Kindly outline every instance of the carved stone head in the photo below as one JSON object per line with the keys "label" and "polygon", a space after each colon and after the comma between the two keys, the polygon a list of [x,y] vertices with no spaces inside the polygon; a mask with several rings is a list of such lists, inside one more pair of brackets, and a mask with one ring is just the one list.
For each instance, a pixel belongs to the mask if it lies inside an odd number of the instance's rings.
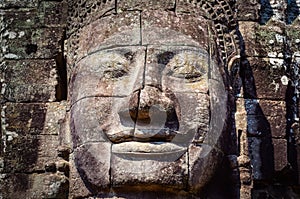
{"label": "carved stone head", "polygon": [[212,21],[199,12],[175,12],[167,9],[168,4],[158,8],[153,5],[146,4],[136,9],[129,9],[131,5],[120,1],[118,13],[104,15],[80,27],[69,39],[70,43],[75,40],[76,47],[71,48],[74,52],[69,54],[68,62],[70,70],[69,100],[71,104],[70,114],[71,118],[70,124],[76,167],[87,188],[95,194],[124,193],[148,193],[157,196],[161,194],[168,194],[187,195],[199,192],[209,182],[225,152],[223,146],[224,140],[230,139],[226,121],[229,115],[226,73],[225,67],[219,52]]}

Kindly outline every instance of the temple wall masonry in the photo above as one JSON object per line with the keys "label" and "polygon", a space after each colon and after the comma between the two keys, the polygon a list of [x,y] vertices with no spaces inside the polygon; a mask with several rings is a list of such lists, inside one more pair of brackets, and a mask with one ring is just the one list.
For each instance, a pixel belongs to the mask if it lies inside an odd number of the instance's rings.
{"label": "temple wall masonry", "polygon": [[1,30],[0,37],[1,47],[0,51],[1,57],[1,123],[0,182],[0,198],[66,198],[68,194],[68,172],[67,159],[62,158],[58,150],[60,145],[58,136],[61,122],[64,118],[67,104],[63,101],[66,97],[64,93],[66,88],[64,77],[65,69],[63,54],[64,31],[66,14],[65,10],[66,4],[61,1],[38,1],[34,0],[26,1],[21,0],[15,1],[5,0],[0,2],[0,22]]}
{"label": "temple wall masonry", "polygon": [[[66,46],[65,39],[75,36],[67,33],[68,3],[63,0],[0,0],[0,83],[1,87],[0,100],[1,121],[0,138],[0,199],[21,198],[88,198],[93,196],[86,188],[75,168],[71,147],[67,128],[64,124],[68,117],[66,113],[70,109],[67,98],[68,77],[66,63],[67,59],[64,50],[75,46]],[[300,198],[300,133],[299,129],[300,59],[300,0],[236,0],[236,16],[240,35],[241,54],[239,68],[234,74],[232,90],[235,96],[234,116],[237,141],[237,154],[231,154],[232,162],[233,195],[237,198]],[[153,4],[158,7],[162,6],[173,12],[186,13],[184,0],[165,1],[157,0]],[[130,8],[132,13],[137,11],[143,4],[136,5],[125,1],[111,1],[111,12],[118,12],[118,8]],[[209,192],[214,193],[215,187],[208,187]]]}
{"label": "temple wall masonry", "polygon": [[[241,165],[241,174],[247,176],[251,173],[252,177],[252,183],[248,180],[244,182],[242,181],[241,196],[256,198],[278,197],[299,198],[290,190],[293,186],[297,187],[299,183],[299,171],[290,168],[299,166],[299,153],[297,156],[297,151],[299,151],[298,138],[298,131],[299,121],[298,114],[293,114],[299,110],[298,103],[298,86],[291,85],[293,81],[298,85],[299,75],[297,69],[292,67],[293,63],[299,63],[299,47],[298,43],[299,37],[299,1],[262,1],[237,1],[239,27],[244,43],[244,57],[241,62],[242,80],[240,81],[245,81],[243,93],[238,94],[237,111],[236,116],[245,115],[247,119],[246,126],[243,121],[237,127],[241,142],[241,147],[245,147],[246,140],[248,140],[246,153],[239,157],[241,162],[251,159],[246,166]],[[282,193],[276,193],[276,188],[281,189]],[[249,163],[252,167],[249,169]],[[275,185],[277,182],[279,186]],[[250,186],[252,190],[250,193]]]}

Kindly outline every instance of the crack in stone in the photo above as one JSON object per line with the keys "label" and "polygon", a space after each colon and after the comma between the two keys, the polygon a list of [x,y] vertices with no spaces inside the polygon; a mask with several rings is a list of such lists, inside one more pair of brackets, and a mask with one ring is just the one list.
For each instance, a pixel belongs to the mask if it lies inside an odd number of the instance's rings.
{"label": "crack in stone", "polygon": [[112,148],[113,144],[111,144],[110,149],[110,158],[109,173],[109,189],[111,190],[113,187],[112,173],[112,169],[111,165],[113,164],[112,159]]}
{"label": "crack in stone", "polygon": [[69,109],[72,109],[73,105],[74,106],[79,102],[85,99],[96,98],[125,98],[129,96],[123,95],[92,95],[90,96],[86,96],[79,99],[75,101],[75,102],[70,105]]}
{"label": "crack in stone", "polygon": [[133,134],[132,136],[134,136],[135,131],[137,127],[138,114],[140,105],[141,96],[141,92],[142,90],[145,86],[146,67],[147,61],[147,55],[148,47],[146,47],[145,51],[144,64],[143,75],[143,79],[142,88],[138,90],[138,101],[136,109],[137,108],[135,115],[134,121],[134,125]]}
{"label": "crack in stone", "polygon": [[142,31],[143,30],[142,27],[142,11],[139,11],[139,15],[140,25],[140,45],[142,45],[143,38]]}
{"label": "crack in stone", "polygon": [[18,171],[14,172],[1,172],[1,174],[24,174],[28,175],[37,174],[44,174],[47,172],[44,170],[33,170],[35,171],[31,171],[25,172],[27,171],[23,172]]}
{"label": "crack in stone", "polygon": [[190,157],[189,152],[190,154],[189,147],[187,147],[187,179],[186,190],[188,191],[189,190],[189,186],[190,172]]}

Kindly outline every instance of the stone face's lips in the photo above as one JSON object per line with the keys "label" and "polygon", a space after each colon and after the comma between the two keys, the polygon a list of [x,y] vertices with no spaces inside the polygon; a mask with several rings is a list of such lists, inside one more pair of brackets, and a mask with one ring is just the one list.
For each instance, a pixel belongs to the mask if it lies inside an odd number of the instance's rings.
{"label": "stone face's lips", "polygon": [[169,128],[151,129],[147,129],[143,128],[145,129],[135,129],[125,130],[117,132],[106,132],[106,134],[111,142],[115,143],[119,143],[132,141],[147,142],[169,142],[175,137],[178,132],[170,129]]}
{"label": "stone face's lips", "polygon": [[105,132],[105,133],[109,139],[112,143],[118,143],[131,140],[133,136],[134,132],[134,131],[133,127],[132,129],[123,129],[120,131],[112,131],[114,132],[109,131]]}
{"label": "stone face's lips", "polygon": [[119,156],[123,158],[135,160],[142,159],[151,159],[163,161],[174,161],[179,158],[185,153],[187,152],[187,147],[183,147],[173,143],[165,142],[137,142],[133,141],[131,142],[125,142],[117,144],[113,144],[112,147],[112,153]]}
{"label": "stone face's lips", "polygon": [[159,142],[137,142],[134,141],[130,142],[125,142],[117,144],[113,144],[112,148],[112,152],[117,153],[162,153],[173,152],[177,151],[186,150],[186,147],[183,147],[173,143]]}

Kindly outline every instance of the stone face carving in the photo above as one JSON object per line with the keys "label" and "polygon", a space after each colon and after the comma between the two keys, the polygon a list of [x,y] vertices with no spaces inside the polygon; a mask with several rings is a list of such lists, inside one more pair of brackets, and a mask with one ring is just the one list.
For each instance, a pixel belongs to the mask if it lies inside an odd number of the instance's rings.
{"label": "stone face carving", "polygon": [[78,33],[77,62],[69,61],[74,67],[70,83],[71,122],[70,123],[76,167],[87,188],[94,194],[116,193],[151,192],[185,195],[197,194],[208,183],[225,153],[223,141],[229,138],[230,133],[225,121],[229,117],[227,84],[223,65],[211,33],[211,22],[198,14],[176,14],[170,11],[149,9],[143,12],[127,11],[119,14],[101,18],[80,29]]}

